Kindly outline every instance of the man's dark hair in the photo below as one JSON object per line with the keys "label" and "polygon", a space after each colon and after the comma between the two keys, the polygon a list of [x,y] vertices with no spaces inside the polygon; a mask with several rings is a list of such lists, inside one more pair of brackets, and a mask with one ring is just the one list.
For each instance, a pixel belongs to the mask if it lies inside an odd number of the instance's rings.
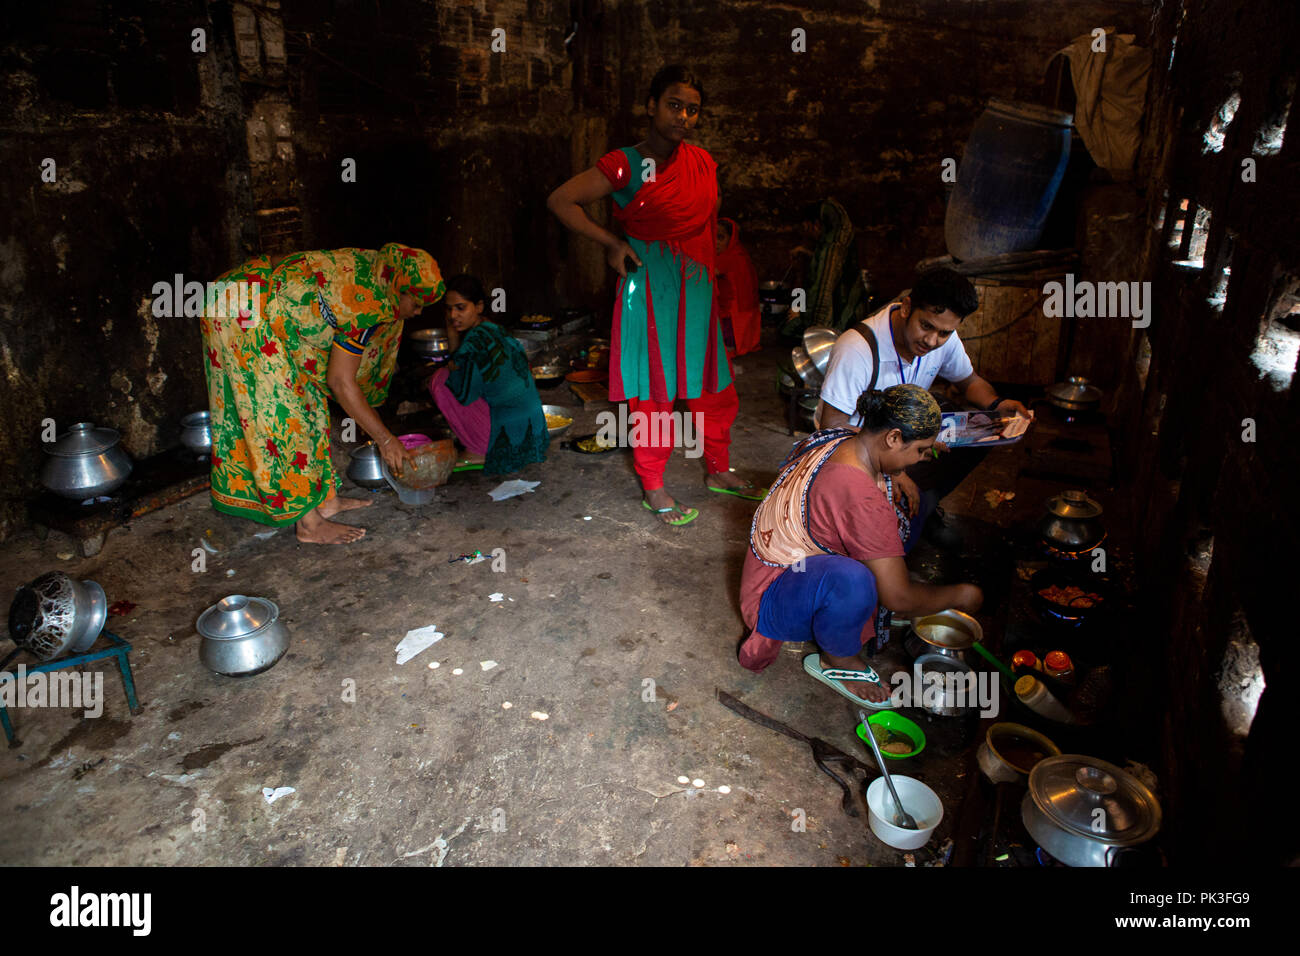
{"label": "man's dark hair", "polygon": [[658,101],[670,86],[680,83],[696,90],[700,96],[702,109],[705,101],[705,93],[702,81],[695,72],[680,64],[673,64],[664,67],[656,73],[651,82],[648,98]]}
{"label": "man's dark hair", "polygon": [[950,311],[963,319],[979,307],[978,293],[969,279],[951,269],[941,267],[925,271],[917,279],[910,292],[910,298],[913,306],[937,312]]}

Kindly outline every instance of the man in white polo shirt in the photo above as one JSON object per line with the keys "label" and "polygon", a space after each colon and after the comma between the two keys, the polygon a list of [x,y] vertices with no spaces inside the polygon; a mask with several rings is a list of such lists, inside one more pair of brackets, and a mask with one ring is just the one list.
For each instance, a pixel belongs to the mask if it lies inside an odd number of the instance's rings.
{"label": "man in white polo shirt", "polygon": [[[937,377],[952,383],[966,403],[980,409],[1031,414],[1020,402],[999,398],[991,385],[976,373],[956,331],[962,320],[978,308],[978,295],[970,280],[952,270],[941,268],[924,272],[907,295],[842,333],[834,346],[822,388],[817,420],[819,428],[860,424],[855,411],[860,394],[873,388],[879,390],[898,384],[916,384],[928,390]],[[907,498],[909,514],[927,519],[941,498],[949,494],[979,463],[988,451],[965,448],[947,452],[937,461],[927,461],[908,469],[894,481]],[[932,524],[927,530],[932,538],[939,529]]]}

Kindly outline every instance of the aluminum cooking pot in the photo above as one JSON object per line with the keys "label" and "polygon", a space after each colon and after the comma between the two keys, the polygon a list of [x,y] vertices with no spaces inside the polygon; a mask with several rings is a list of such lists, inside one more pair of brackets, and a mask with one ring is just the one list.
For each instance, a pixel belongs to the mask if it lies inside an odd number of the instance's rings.
{"label": "aluminum cooking pot", "polygon": [[380,454],[372,440],[351,451],[351,461],[346,473],[348,478],[360,487],[371,489],[387,488],[387,482],[383,475],[380,463]]}
{"label": "aluminum cooking pot", "polygon": [[42,484],[49,490],[63,497],[78,501],[111,494],[125,482],[132,470],[132,460],[119,445],[120,435],[116,430],[109,428],[96,428],[93,423],[83,422],[74,425],[45,449],[48,456],[41,474]]}
{"label": "aluminum cooking pot", "polygon": [[265,598],[229,595],[199,615],[196,628],[201,637],[200,661],[211,670],[229,676],[251,676],[269,669],[282,658],[289,648],[290,633],[279,619],[279,607],[273,602]]}
{"label": "aluminum cooking pot", "polygon": [[1077,413],[1095,410],[1100,406],[1102,395],[1101,391],[1090,383],[1087,378],[1080,376],[1071,376],[1062,382],[1046,388],[1046,394],[1051,404],[1064,411]]}
{"label": "aluminum cooking pot", "polygon": [[1079,867],[1108,867],[1133,862],[1139,846],[1154,838],[1161,825],[1161,809],[1153,793],[1138,778],[1103,760],[1075,754],[1048,757],[1035,765],[1029,776],[1029,788],[1020,806],[1025,827],[1043,850],[1064,864]]}
{"label": "aluminum cooking pot", "polygon": [[77,582],[62,572],[50,571],[17,590],[9,612],[9,633],[15,643],[43,661],[53,660],[68,652],[81,653],[90,648],[102,631],[106,622],[108,604],[104,590],[98,583],[88,580]]}
{"label": "aluminum cooking pot", "polygon": [[1043,542],[1051,548],[1072,555],[1080,555],[1090,551],[1102,543],[1106,535],[1101,519],[1102,506],[1081,490],[1069,490],[1048,500],[1046,507],[1047,513],[1040,522],[1038,529]]}

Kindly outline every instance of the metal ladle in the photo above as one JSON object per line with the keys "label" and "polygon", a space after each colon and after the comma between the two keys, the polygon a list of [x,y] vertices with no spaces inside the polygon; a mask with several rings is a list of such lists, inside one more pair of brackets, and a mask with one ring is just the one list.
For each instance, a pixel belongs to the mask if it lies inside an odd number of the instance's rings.
{"label": "metal ladle", "polygon": [[882,754],[871,730],[871,726],[864,711],[860,710],[859,716],[867,732],[864,736],[869,741],[879,768],[895,804],[896,810],[891,820],[894,826],[917,831],[919,827],[914,819],[903,807],[887,768]]}

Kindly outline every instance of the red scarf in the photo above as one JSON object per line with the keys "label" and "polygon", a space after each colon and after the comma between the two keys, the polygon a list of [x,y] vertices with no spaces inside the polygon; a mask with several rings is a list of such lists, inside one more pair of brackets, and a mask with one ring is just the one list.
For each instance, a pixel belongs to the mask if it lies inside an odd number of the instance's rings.
{"label": "red scarf", "polygon": [[[717,198],[716,164],[707,151],[687,143],[681,143],[666,166],[656,169],[654,179],[643,184],[629,203],[620,210],[615,204],[614,213],[628,235],[649,242],[659,241],[666,243],[674,255],[681,255],[711,279],[714,263]],[[688,278],[693,278],[697,271],[688,266],[683,270]]]}

